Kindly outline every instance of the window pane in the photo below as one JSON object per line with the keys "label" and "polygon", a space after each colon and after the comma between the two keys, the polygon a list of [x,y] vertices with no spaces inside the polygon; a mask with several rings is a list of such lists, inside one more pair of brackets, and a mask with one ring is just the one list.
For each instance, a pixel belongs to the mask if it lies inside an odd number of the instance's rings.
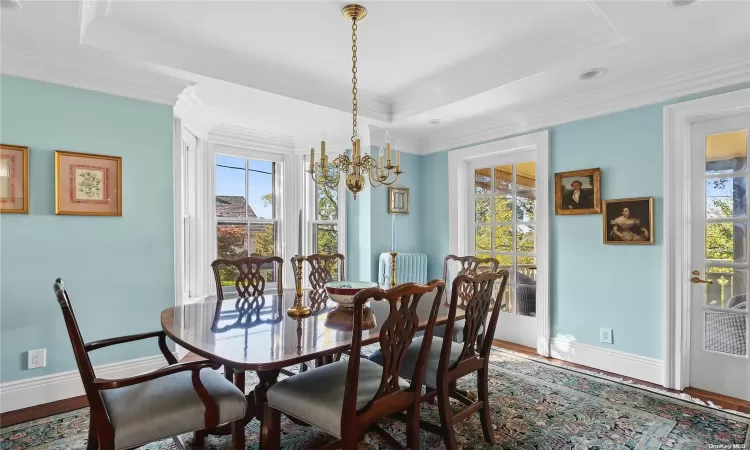
{"label": "window pane", "polygon": [[726,222],[722,223],[712,223],[706,224],[706,238],[705,242],[706,252],[706,259],[712,261],[735,262],[743,262],[747,261],[747,255],[746,251],[747,245],[746,237],[747,225],[744,223],[737,223]]}
{"label": "window pane", "polygon": [[478,223],[487,223],[491,221],[491,204],[489,199],[475,199],[475,221]]}
{"label": "window pane", "polygon": [[516,230],[517,236],[516,235],[517,243],[517,252],[528,253],[535,253],[535,240],[534,225],[518,225]]}
{"label": "window pane", "polygon": [[743,356],[747,355],[747,320],[745,315],[727,312],[705,311],[705,326],[704,330],[705,342],[705,349],[708,350]]}
{"label": "window pane", "polygon": [[216,213],[217,217],[246,217],[247,202],[245,200],[245,159],[223,155],[216,155]]}
{"label": "window pane", "polygon": [[[230,260],[242,258],[248,256],[247,237],[247,225],[243,224],[225,224],[219,223],[217,227],[217,257],[220,259],[230,259]],[[223,266],[220,270],[221,284],[224,286],[233,286],[238,274],[236,268],[231,266]]]}
{"label": "window pane", "polygon": [[495,196],[495,221],[499,223],[508,223],[512,222],[512,194],[509,192],[503,194],[499,193]]}
{"label": "window pane", "polygon": [[498,166],[494,168],[495,180],[495,193],[510,191],[512,187],[512,165],[507,165],[503,166]]}
{"label": "window pane", "polygon": [[536,187],[536,165],[535,161],[518,163],[516,166],[516,182],[518,190],[534,190]]}
{"label": "window pane", "polygon": [[706,174],[715,174],[736,172],[745,170],[747,166],[747,152],[748,130],[740,130],[731,132],[723,133],[706,136]]}
{"label": "window pane", "polygon": [[337,220],[338,208],[338,190],[335,188],[332,189],[326,186],[322,186],[316,183],[315,185],[316,191],[316,220]]}
{"label": "window pane", "polygon": [[707,267],[706,272],[706,279],[713,281],[713,284],[705,284],[705,304],[718,307],[734,308],[746,302],[746,298],[748,282],[748,269],[741,269],[721,267]]}
{"label": "window pane", "polygon": [[257,223],[249,223],[250,232],[249,253],[251,254],[263,256],[274,256],[277,252],[277,230],[276,223],[269,224]]}
{"label": "window pane", "polygon": [[332,254],[338,253],[338,236],[337,225],[332,225],[314,224],[314,247],[317,253]]}
{"label": "window pane", "polygon": [[[505,291],[501,297],[501,311],[510,312],[512,311],[512,302],[514,286],[506,285]],[[495,283],[495,289],[499,289],[499,283]],[[496,295],[496,291],[492,293]]]}
{"label": "window pane", "polygon": [[490,171],[489,167],[484,169],[479,169],[475,170],[475,194],[489,194],[491,191],[491,184]]}
{"label": "window pane", "polygon": [[515,286],[516,294],[516,314],[527,316],[535,317],[536,301],[536,285],[531,285],[519,284]]}
{"label": "window pane", "polygon": [[248,217],[253,218],[271,219],[275,218],[274,179],[275,162],[257,160],[248,160],[248,180],[249,204]]}
{"label": "window pane", "polygon": [[[495,257],[499,262],[498,270],[511,270],[513,262],[513,256],[511,255],[496,255]],[[512,283],[512,280],[509,279],[509,283]]]}
{"label": "window pane", "polygon": [[521,222],[535,221],[535,190],[519,190],[517,193],[517,220]]}
{"label": "window pane", "polygon": [[512,228],[509,224],[508,226],[499,226],[495,227],[495,250],[503,252],[513,252],[512,243]]}
{"label": "window pane", "polygon": [[747,215],[747,202],[746,193],[747,183],[745,177],[723,177],[706,180],[706,218],[722,218],[743,217]]}
{"label": "window pane", "polygon": [[475,251],[491,251],[491,226],[476,226],[475,229]]}
{"label": "window pane", "polygon": [[535,257],[529,256],[519,256],[517,259],[517,265],[516,282],[519,284],[526,284],[528,285],[535,284],[536,276],[536,261]]}

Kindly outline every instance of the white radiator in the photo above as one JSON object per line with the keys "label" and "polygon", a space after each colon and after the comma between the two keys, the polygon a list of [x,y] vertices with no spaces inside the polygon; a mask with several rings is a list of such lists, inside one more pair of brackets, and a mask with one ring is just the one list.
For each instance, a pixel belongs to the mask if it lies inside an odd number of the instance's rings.
{"label": "white radiator", "polygon": [[[396,257],[396,280],[398,284],[409,282],[427,283],[427,255],[422,253],[399,253]],[[379,258],[378,279],[378,283],[385,288],[390,287],[391,277],[391,255],[387,253],[382,253]]]}

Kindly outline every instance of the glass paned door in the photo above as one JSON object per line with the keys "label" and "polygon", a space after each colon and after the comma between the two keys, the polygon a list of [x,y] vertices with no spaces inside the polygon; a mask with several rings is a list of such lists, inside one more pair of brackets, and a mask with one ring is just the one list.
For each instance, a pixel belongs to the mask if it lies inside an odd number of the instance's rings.
{"label": "glass paned door", "polygon": [[511,275],[504,295],[503,310],[510,314],[534,317],[536,313],[536,245],[535,228],[536,164],[533,160],[517,163],[473,168],[474,189],[470,203],[473,210],[469,216],[473,218],[471,229],[473,230],[472,237],[469,247],[475,256],[496,258],[500,263],[501,268],[509,271]]}
{"label": "glass paned door", "polygon": [[692,256],[691,273],[686,275],[691,279],[690,364],[690,386],[750,401],[750,366],[748,358],[748,311],[747,307],[749,247],[747,233],[750,222],[747,209],[748,196],[747,189],[748,181],[747,158],[750,115],[740,115],[695,123],[692,127],[691,149],[692,159],[691,200],[692,212]]}

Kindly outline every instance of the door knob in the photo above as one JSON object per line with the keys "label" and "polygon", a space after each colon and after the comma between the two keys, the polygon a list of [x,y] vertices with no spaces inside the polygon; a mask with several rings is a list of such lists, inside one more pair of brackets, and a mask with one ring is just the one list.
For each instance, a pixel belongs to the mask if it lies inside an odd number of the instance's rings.
{"label": "door knob", "polygon": [[698,284],[701,283],[709,284],[713,284],[713,280],[706,280],[702,279],[699,277],[700,271],[696,270],[695,269],[692,273],[693,277],[690,279],[692,283]]}

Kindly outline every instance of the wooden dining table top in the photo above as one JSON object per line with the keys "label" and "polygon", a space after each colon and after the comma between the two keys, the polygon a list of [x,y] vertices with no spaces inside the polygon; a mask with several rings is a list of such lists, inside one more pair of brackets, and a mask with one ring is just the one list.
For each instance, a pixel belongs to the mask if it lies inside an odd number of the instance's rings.
{"label": "wooden dining table top", "polygon": [[[226,365],[235,370],[275,370],[302,362],[339,353],[348,349],[352,345],[351,314],[343,311],[322,292],[305,291],[302,303],[313,308],[313,314],[308,317],[298,318],[287,316],[287,309],[292,306],[297,296],[292,289],[282,294],[272,293],[250,298],[236,298],[219,301],[215,297],[194,303],[167,308],[161,312],[161,325],[166,334],[179,345],[200,356]],[[374,321],[369,329],[363,331],[362,345],[378,342],[381,327],[388,315],[389,307],[387,302],[370,300],[365,311],[366,320]],[[418,304],[419,329],[426,329],[433,295],[426,294]],[[448,296],[444,294],[441,300],[437,318],[437,325],[448,322]],[[458,308],[456,320],[464,317],[463,309]]]}

